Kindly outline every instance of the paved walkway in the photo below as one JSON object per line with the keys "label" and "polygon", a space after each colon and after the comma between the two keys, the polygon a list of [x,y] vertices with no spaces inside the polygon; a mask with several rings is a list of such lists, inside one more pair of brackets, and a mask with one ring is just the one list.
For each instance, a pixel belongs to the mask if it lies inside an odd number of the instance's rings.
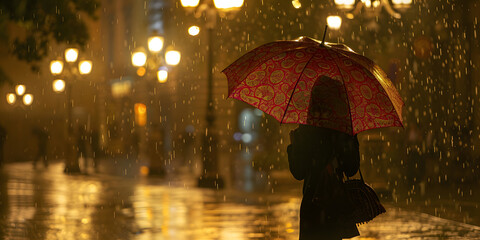
{"label": "paved walkway", "polygon": [[[187,175],[181,181],[177,180],[128,176],[122,177],[101,173],[91,173],[87,175],[63,175],[63,165],[59,163],[51,164],[47,170],[41,167],[34,170],[29,163],[6,164],[0,172],[0,239],[176,239],[224,239],[228,240],[241,239],[298,239],[298,210],[301,198],[300,194],[279,192],[269,193],[248,193],[231,190],[216,191],[194,187],[195,178]],[[387,213],[360,227],[361,236],[356,238],[366,240],[383,239],[480,239],[480,227],[469,225],[416,212],[403,210],[387,204]]]}

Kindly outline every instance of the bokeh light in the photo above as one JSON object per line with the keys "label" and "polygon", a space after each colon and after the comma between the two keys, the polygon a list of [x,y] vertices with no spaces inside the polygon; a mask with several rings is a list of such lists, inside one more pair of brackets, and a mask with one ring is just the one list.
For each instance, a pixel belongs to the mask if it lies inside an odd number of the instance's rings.
{"label": "bokeh light", "polygon": [[132,55],[132,64],[137,67],[140,67],[145,65],[147,58],[146,53],[142,51],[137,51],[139,52],[134,52]]}
{"label": "bokeh light", "polygon": [[32,104],[33,102],[33,95],[31,94],[25,94],[23,97],[23,103],[28,106]]}
{"label": "bokeh light", "polygon": [[200,31],[200,28],[197,26],[192,26],[190,27],[189,27],[188,31],[189,35],[194,36],[198,35]]}
{"label": "bokeh light", "polygon": [[65,60],[68,62],[75,62],[77,60],[78,56],[78,49],[74,48],[69,48],[65,50]]}
{"label": "bokeh light", "polygon": [[65,81],[61,79],[57,79],[53,81],[52,86],[52,87],[54,91],[55,92],[60,93],[58,92],[63,92],[65,89]]}

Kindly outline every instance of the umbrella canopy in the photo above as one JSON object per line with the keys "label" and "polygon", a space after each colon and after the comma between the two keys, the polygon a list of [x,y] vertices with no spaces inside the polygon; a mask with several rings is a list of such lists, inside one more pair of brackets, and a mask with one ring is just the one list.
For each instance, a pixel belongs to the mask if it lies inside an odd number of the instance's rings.
{"label": "umbrella canopy", "polygon": [[229,97],[243,101],[272,116],[282,123],[297,123],[329,128],[344,132],[352,135],[369,129],[396,126],[402,126],[402,108],[404,104],[397,90],[381,68],[371,60],[355,52],[343,44],[324,43],[308,37],[302,37],[296,40],[288,41],[277,41],[263,45],[245,54],[222,71],[227,77]]}

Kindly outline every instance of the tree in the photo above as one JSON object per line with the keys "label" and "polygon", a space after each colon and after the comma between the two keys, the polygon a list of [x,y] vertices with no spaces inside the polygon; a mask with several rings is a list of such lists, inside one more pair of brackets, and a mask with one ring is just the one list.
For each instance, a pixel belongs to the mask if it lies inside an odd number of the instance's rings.
{"label": "tree", "polygon": [[[4,42],[11,54],[20,60],[28,63],[31,67],[32,71],[39,71],[38,63],[48,55],[49,46],[52,40],[59,44],[63,43],[76,45],[81,48],[85,47],[89,38],[88,29],[83,17],[86,16],[96,20],[95,10],[100,6],[97,0],[17,0],[13,1],[7,0],[0,0],[0,41]],[[10,81],[5,73],[0,68],[0,84]]]}

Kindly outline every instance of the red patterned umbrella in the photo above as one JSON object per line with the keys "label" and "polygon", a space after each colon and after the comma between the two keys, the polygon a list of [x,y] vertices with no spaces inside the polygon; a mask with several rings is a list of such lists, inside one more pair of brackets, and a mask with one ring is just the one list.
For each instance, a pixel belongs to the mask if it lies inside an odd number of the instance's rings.
{"label": "red patterned umbrella", "polygon": [[247,103],[272,116],[282,123],[297,123],[329,128],[341,131],[352,135],[370,129],[395,126],[402,127],[402,108],[404,104],[397,90],[381,68],[371,60],[355,52],[343,44],[324,43],[308,37],[303,37],[292,41],[277,41],[263,45],[245,54],[222,71],[227,76],[229,96]]}

